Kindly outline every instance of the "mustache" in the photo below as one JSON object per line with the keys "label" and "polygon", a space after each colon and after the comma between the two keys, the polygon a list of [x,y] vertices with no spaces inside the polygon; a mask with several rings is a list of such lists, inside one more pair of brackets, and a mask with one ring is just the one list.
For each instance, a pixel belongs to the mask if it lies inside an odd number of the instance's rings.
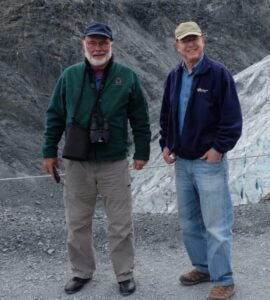
{"label": "mustache", "polygon": [[98,55],[102,56],[100,55],[106,55],[107,53],[103,51],[96,51],[91,54],[94,56],[98,56],[96,55],[100,56]]}

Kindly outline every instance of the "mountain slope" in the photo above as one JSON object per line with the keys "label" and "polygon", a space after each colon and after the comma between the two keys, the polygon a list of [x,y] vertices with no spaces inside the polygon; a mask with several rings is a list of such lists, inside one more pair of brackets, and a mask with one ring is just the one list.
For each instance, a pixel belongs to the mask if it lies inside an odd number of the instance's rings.
{"label": "mountain slope", "polygon": [[[179,22],[192,19],[200,23],[207,35],[207,52],[212,58],[220,60],[227,65],[234,74],[244,69],[267,55],[270,49],[270,22],[269,17],[270,5],[268,0],[256,1],[251,0],[239,1],[219,1],[193,0],[189,1],[141,0],[136,1],[126,0],[42,0],[28,1],[2,0],[0,14],[0,77],[0,178],[13,176],[42,174],[41,146],[44,115],[51,92],[57,79],[64,68],[83,59],[81,40],[84,27],[95,20],[104,21],[111,25],[115,34],[114,51],[116,59],[129,65],[137,71],[141,79],[149,101],[151,120],[153,134],[152,161],[159,161],[160,157],[157,144],[158,134],[158,121],[162,92],[162,85],[170,69],[178,62],[179,58],[174,48],[174,29]],[[171,184],[172,176],[167,177],[159,170],[149,169],[159,182],[161,186]],[[137,195],[141,187],[134,185],[134,195]],[[166,199],[171,199],[171,189],[167,189]]]}

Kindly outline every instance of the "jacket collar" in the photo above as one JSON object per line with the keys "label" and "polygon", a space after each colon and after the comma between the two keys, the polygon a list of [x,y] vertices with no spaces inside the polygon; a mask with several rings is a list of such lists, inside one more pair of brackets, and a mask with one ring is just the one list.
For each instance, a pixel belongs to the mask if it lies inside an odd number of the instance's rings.
{"label": "jacket collar", "polygon": [[[197,74],[201,74],[206,73],[211,66],[210,65],[210,61],[206,54],[204,53],[200,67],[198,71],[197,70]],[[182,73],[183,71],[183,65],[184,63],[182,59],[178,65],[177,64],[176,71],[177,71]]]}

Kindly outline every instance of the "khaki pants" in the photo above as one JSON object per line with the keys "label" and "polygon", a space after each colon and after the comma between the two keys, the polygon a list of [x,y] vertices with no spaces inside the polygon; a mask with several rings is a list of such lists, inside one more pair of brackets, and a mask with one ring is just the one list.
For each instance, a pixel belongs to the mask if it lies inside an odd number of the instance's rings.
{"label": "khaki pants", "polygon": [[132,209],[130,179],[127,160],[94,162],[88,161],[78,161],[64,160],[66,175],[65,179],[64,198],[66,219],[68,235],[67,241],[69,256],[72,268],[73,276],[84,278],[91,278],[96,268],[92,234],[92,221],[94,214],[97,193],[101,195],[104,201],[104,205],[108,220],[108,236],[111,259],[116,277],[118,282],[133,278],[134,258],[134,240],[132,216]]}

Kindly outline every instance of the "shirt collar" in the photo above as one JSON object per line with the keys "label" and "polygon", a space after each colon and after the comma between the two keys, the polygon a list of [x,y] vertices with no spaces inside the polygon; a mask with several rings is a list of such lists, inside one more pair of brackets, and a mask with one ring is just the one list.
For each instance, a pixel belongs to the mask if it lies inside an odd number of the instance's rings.
{"label": "shirt collar", "polygon": [[204,57],[204,53],[203,53],[199,60],[194,66],[191,73],[188,73],[188,71],[185,65],[184,61],[182,61],[182,66],[186,73],[190,74],[188,75],[194,74],[198,72],[202,63],[202,61]]}

